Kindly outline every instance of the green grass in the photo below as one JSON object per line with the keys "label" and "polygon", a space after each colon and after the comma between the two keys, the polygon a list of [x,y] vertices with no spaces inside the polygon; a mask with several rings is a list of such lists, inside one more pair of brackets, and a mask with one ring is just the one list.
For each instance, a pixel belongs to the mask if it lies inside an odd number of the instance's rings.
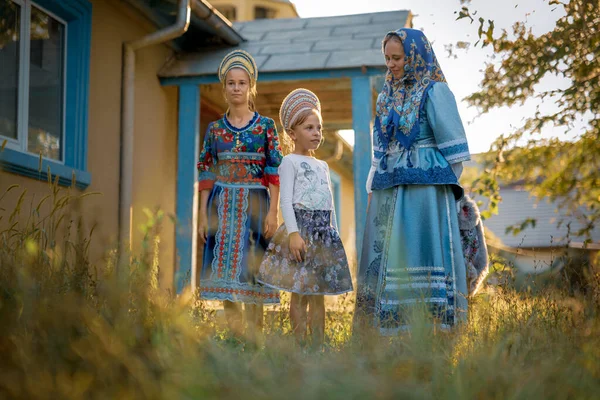
{"label": "green grass", "polygon": [[87,253],[94,234],[84,230],[77,213],[82,198],[52,184],[50,196],[39,206],[23,194],[17,208],[6,210],[0,197],[0,276],[0,398],[45,399],[193,399],[286,398],[361,399],[382,398],[425,399],[593,399],[600,393],[600,295],[599,274],[588,270],[584,290],[573,292],[550,284],[533,291],[517,291],[509,281],[472,299],[467,323],[450,333],[434,332],[423,324],[416,324],[412,332],[392,339],[351,332],[352,296],[346,296],[338,308],[328,310],[325,347],[321,352],[297,346],[290,333],[286,304],[268,313],[263,340],[257,346],[232,338],[224,328],[216,312],[189,293],[176,298],[158,289],[157,238],[163,214],[150,214],[142,253],[121,266],[110,255],[102,265],[91,265]]}

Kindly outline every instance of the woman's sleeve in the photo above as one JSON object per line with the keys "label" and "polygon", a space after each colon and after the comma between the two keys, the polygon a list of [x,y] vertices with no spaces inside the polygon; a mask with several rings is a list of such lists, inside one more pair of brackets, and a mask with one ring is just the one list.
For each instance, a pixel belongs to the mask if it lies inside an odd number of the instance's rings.
{"label": "woman's sleeve", "polygon": [[436,142],[439,149],[442,154],[450,164],[454,164],[470,160],[470,155],[465,130],[459,114],[456,99],[446,83],[438,82],[433,85],[429,92],[426,107],[427,117],[429,124],[433,131]]}
{"label": "woman's sleeve", "polygon": [[214,172],[214,168],[216,164],[216,149],[212,132],[212,128],[213,124],[211,123],[208,127],[204,137],[204,141],[203,148],[198,160],[197,167],[199,174],[198,178],[199,184],[199,191],[213,188],[216,179],[216,175]]}
{"label": "woman's sleeve", "polygon": [[267,119],[267,145],[265,149],[266,157],[265,176],[268,183],[276,186],[280,186],[280,178],[278,170],[282,162],[283,156],[277,130],[274,121],[271,119]]}
{"label": "woman's sleeve", "polygon": [[339,234],[339,228],[337,222],[337,218],[335,204],[334,191],[333,184],[331,180],[331,176],[329,166],[326,161],[322,161],[326,169],[327,179],[330,194],[330,198],[332,206],[331,221],[330,221],[332,225],[336,230]]}
{"label": "woman's sleeve", "polygon": [[380,134],[381,134],[379,125],[375,123],[372,133],[373,150],[371,160],[371,166],[368,175],[366,185],[366,189],[369,194],[372,192],[372,184],[374,176],[380,161],[384,154],[386,150],[382,147],[380,139]]}

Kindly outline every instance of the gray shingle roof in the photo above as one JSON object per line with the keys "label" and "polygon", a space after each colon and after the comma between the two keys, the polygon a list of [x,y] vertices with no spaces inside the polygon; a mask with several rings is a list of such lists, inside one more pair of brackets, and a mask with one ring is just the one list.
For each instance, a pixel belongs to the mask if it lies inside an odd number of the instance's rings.
{"label": "gray shingle roof", "polygon": [[[380,50],[382,37],[388,32],[406,26],[410,21],[410,11],[391,11],[386,12],[330,17],[260,20],[235,23],[234,27],[247,41],[240,44],[237,48],[244,49],[254,56],[260,72],[274,72],[312,70],[322,70],[346,68],[359,68],[365,66],[384,67],[383,57]],[[220,48],[189,54],[182,54],[165,66],[158,75],[163,77],[198,76],[215,74],[222,58],[232,48]]]}
{"label": "gray shingle roof", "polygon": [[[586,238],[577,237],[573,234],[583,226],[576,220],[567,218],[561,210],[557,210],[557,205],[544,200],[538,202],[528,191],[510,187],[503,187],[499,190],[503,200],[499,205],[499,213],[484,221],[484,228],[492,231],[504,245],[516,248],[538,248],[555,247],[566,244],[566,238],[569,233],[567,226],[567,222],[571,221],[571,231],[569,239],[573,242],[582,242]],[[505,232],[508,226],[520,224],[528,218],[537,219],[535,228],[528,227],[517,235]],[[598,226],[592,233],[592,240],[595,244],[600,242],[600,230]],[[563,217],[565,220],[559,228],[557,224]]]}
{"label": "gray shingle roof", "polygon": [[[516,248],[543,248],[554,247],[566,244],[567,234],[572,242],[583,242],[585,238],[573,236],[575,232],[582,228],[582,224],[574,218],[567,218],[565,211],[558,209],[558,204],[551,203],[545,199],[539,200],[531,195],[531,193],[518,184],[507,185],[500,182],[500,193],[502,200],[498,209],[498,214],[484,221],[484,228],[491,231],[504,245]],[[518,234],[506,233],[506,227],[522,224],[528,218],[536,219],[536,226],[527,228]],[[480,174],[484,167],[482,161],[486,154],[474,154],[471,161],[464,163],[465,168],[475,168]],[[600,226],[592,231],[591,238],[594,243],[600,243]],[[476,200],[481,200],[485,203],[488,199],[477,196],[473,196]],[[570,234],[567,226],[567,222],[571,222]],[[558,227],[560,219],[565,221]]]}

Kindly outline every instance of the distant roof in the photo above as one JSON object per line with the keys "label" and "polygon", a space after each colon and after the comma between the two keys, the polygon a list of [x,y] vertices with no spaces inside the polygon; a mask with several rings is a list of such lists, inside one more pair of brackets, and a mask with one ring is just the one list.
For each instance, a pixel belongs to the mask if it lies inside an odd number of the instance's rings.
{"label": "distant roof", "polygon": [[[516,248],[539,248],[556,247],[565,245],[568,235],[571,242],[583,242],[585,238],[575,236],[575,232],[582,228],[583,224],[572,217],[567,218],[563,212],[559,210],[557,204],[551,203],[544,199],[539,201],[526,190],[513,187],[503,187],[499,189],[503,201],[499,204],[498,215],[494,215],[483,222],[484,229],[491,230],[494,234],[504,245]],[[529,226],[515,236],[512,232],[506,234],[506,228],[513,225],[519,225],[529,218],[536,219],[535,227]],[[600,243],[600,228],[596,227],[592,232],[591,238],[594,243]],[[562,219],[565,219],[559,228],[558,222]],[[567,225],[571,221],[570,232]]]}
{"label": "distant roof", "polygon": [[[368,67],[385,67],[381,51],[381,40],[387,32],[410,25],[412,16],[409,10],[396,11],[329,17],[259,20],[234,23],[233,28],[247,40],[236,47],[247,51],[253,55],[259,68],[259,80],[261,72],[287,72],[307,70],[325,70]],[[216,74],[220,61],[233,48],[204,49],[200,52],[180,54],[165,66],[159,74],[160,77],[202,76]]]}
{"label": "distant roof", "polygon": [[[499,182],[501,201],[498,207],[498,214],[491,217],[483,222],[484,229],[491,231],[504,245],[515,248],[537,248],[558,247],[566,244],[567,235],[572,244],[584,242],[585,238],[575,237],[574,233],[583,227],[582,223],[573,217],[567,217],[563,210],[558,209],[558,204],[550,202],[546,199],[539,200],[524,188],[523,182],[509,185]],[[472,160],[464,163],[465,168],[473,168],[483,173],[483,159],[488,155],[484,153],[472,155]],[[521,224],[529,218],[536,219],[535,227],[529,226],[516,235],[506,232],[507,227]],[[600,243],[600,226],[592,231],[591,238],[595,244]],[[481,197],[473,196],[476,200],[481,200],[485,203],[486,199]],[[564,220],[559,228],[558,221]],[[566,225],[571,221],[570,230]]]}

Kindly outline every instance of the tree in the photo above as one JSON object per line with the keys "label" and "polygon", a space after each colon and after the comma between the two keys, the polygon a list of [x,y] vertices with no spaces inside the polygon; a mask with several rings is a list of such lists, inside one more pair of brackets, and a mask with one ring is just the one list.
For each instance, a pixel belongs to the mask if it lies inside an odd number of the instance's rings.
{"label": "tree", "polygon": [[[23,11],[20,6],[13,2],[1,0],[0,3],[0,50],[4,49],[6,45],[17,42],[20,38],[20,16]],[[50,19],[49,15],[34,7],[28,24],[31,40],[40,39],[46,39],[50,36],[48,26]]]}
{"label": "tree", "polygon": [[[508,183],[520,181],[538,198],[547,198],[556,203],[568,216],[584,222],[584,227],[576,235],[589,235],[600,219],[600,0],[548,0],[548,6],[564,8],[565,15],[557,20],[554,30],[540,36],[534,36],[523,22],[515,23],[510,34],[506,31],[495,37],[493,21],[479,18],[479,41],[474,46],[493,46],[493,50],[500,62],[486,65],[481,91],[469,95],[467,101],[484,113],[496,107],[519,105],[531,98],[556,101],[560,111],[547,115],[538,110],[516,132],[500,137],[492,146],[492,152],[485,162],[487,172],[474,183],[473,188],[479,193],[490,197],[489,207],[485,212],[486,217],[496,211],[497,203],[501,200],[498,191],[498,180]],[[574,141],[566,142],[555,139],[547,140],[540,138],[541,129],[550,124],[572,130],[574,123],[581,120],[586,121],[586,130]],[[538,93],[534,88],[544,77],[551,74],[567,78],[571,84],[566,88],[560,88]],[[461,0],[462,8],[458,13],[458,19],[474,21],[469,1]]]}

